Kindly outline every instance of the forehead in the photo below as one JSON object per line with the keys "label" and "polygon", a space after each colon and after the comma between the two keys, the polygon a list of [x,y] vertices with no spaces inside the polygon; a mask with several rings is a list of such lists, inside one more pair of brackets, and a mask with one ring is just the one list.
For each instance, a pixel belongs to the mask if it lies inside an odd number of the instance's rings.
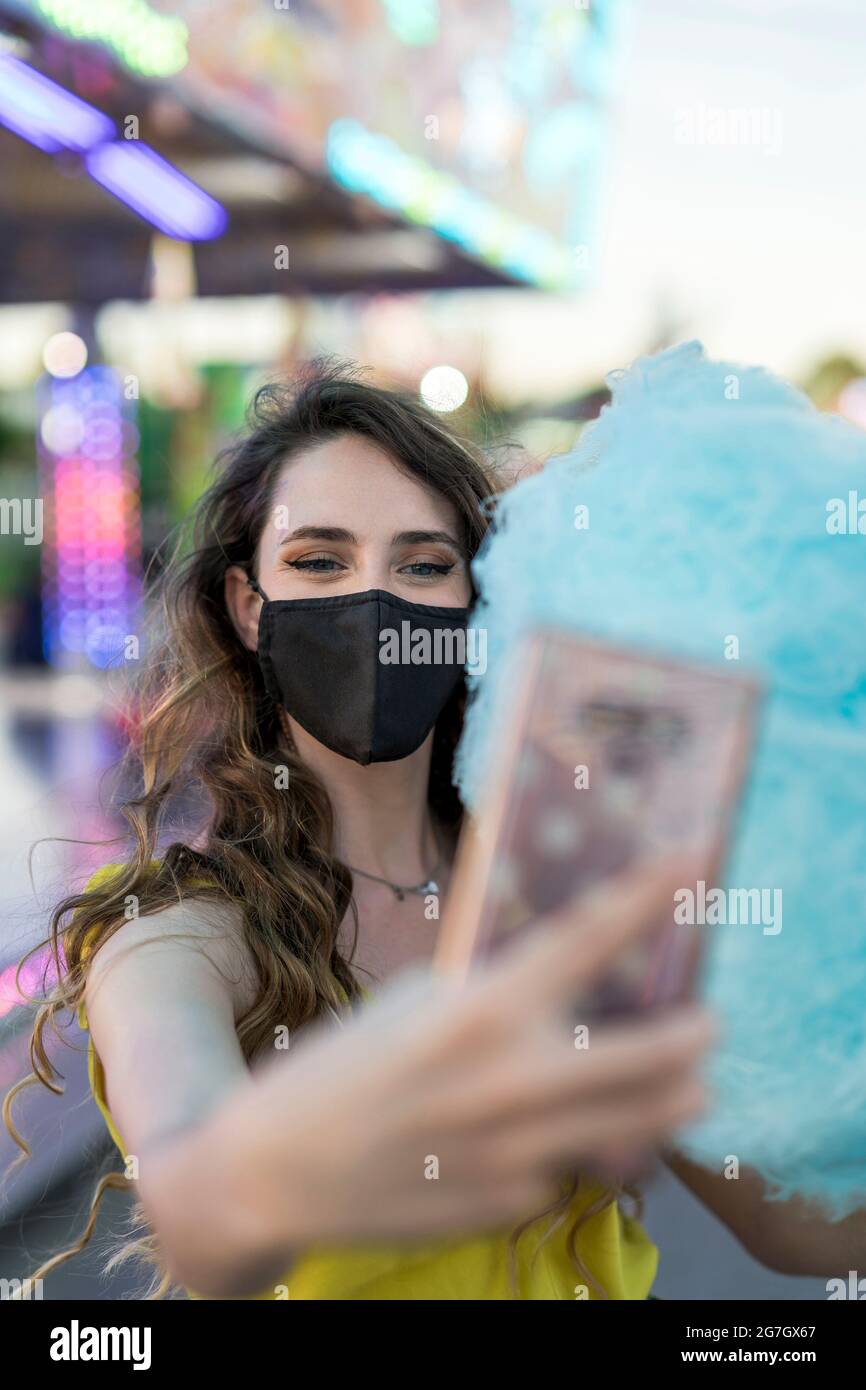
{"label": "forehead", "polygon": [[457,539],[458,516],[456,508],[446,497],[397,465],[390,456],[369,439],[349,434],[315,444],[293,455],[278,472],[271,497],[271,509],[280,508],[288,530],[305,525],[342,526],[361,536],[415,529],[451,529]]}

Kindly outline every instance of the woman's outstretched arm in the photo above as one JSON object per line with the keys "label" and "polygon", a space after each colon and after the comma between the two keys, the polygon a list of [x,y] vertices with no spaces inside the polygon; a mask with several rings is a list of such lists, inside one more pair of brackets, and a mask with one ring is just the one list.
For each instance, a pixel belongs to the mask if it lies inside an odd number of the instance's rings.
{"label": "woman's outstretched arm", "polygon": [[[130,1152],[138,1156],[138,1189],[176,1279],[203,1294],[221,1298],[250,1296],[281,1279],[295,1254],[310,1244],[402,1240],[498,1228],[546,1205],[559,1192],[557,1175],[581,1163],[658,1144],[703,1107],[703,1092],[696,1074],[713,1028],[702,1009],[673,1011],[661,1021],[598,1026],[587,1049],[575,1049],[569,1005],[626,943],[654,924],[687,870],[681,865],[632,873],[585,903],[536,928],[461,986],[416,968],[389,985],[375,1002],[340,1028],[318,1024],[306,1031],[293,1049],[247,1071],[234,1034],[235,998],[225,976],[238,977],[238,961],[225,956],[227,936],[199,923],[200,940],[191,947],[171,938],[135,947],[143,921],[111,938],[112,956],[87,986],[94,1040],[105,1067],[110,1107]],[[154,933],[170,914],[164,912],[145,924]],[[438,1159],[438,1179],[429,1180],[431,1154]]]}

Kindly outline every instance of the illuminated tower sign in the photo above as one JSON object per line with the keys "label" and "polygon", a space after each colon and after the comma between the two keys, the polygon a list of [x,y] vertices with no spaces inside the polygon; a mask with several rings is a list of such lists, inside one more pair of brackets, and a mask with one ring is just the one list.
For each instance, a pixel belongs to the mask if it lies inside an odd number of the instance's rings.
{"label": "illuminated tower sign", "polygon": [[141,534],[134,402],[125,399],[121,377],[105,366],[92,366],[66,381],[45,375],[40,382],[40,491],[44,500],[45,536],[43,551],[43,637],[46,659],[58,668],[108,667],[120,664],[130,656],[130,639],[136,640],[141,583]]}

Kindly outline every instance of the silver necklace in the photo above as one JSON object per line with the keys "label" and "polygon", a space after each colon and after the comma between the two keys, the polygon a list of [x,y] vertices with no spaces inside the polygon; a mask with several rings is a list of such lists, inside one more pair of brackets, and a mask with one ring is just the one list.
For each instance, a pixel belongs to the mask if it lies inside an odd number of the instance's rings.
{"label": "silver necklace", "polygon": [[441,861],[434,867],[433,876],[418,885],[400,885],[381,877],[348,865],[347,866],[353,874],[358,874],[371,880],[388,886],[394,893],[397,900],[404,901],[407,894],[412,894],[424,896],[439,893],[438,883],[435,876],[440,868]]}

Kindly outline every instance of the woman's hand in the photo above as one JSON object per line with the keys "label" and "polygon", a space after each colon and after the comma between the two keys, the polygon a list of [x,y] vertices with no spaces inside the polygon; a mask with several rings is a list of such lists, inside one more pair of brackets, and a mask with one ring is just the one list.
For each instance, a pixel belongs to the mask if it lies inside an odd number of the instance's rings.
{"label": "woman's hand", "polygon": [[544,922],[460,985],[416,968],[395,979],[369,1007],[339,1030],[308,1029],[290,1057],[269,1063],[251,1078],[251,1085],[215,1115],[209,1126],[209,1151],[235,1149],[237,1190],[260,1256],[250,1263],[246,1292],[279,1275],[291,1250],[310,1244],[413,1239],[488,1228],[524,1218],[557,1195],[556,1175],[602,1153],[631,1154],[660,1143],[702,1109],[704,1096],[696,1071],[713,1032],[708,1012],[695,1006],[673,1009],[659,1019],[593,1026],[588,1049],[575,1049],[569,1007],[628,944],[653,925],[691,871],[681,864],[630,873],[571,911]]}

